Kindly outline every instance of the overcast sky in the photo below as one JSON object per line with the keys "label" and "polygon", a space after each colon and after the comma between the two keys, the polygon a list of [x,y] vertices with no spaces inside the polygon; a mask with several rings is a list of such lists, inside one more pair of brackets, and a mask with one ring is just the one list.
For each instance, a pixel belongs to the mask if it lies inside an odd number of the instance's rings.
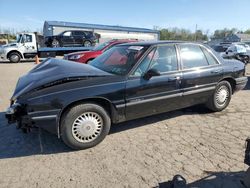
{"label": "overcast sky", "polygon": [[199,29],[212,32],[216,29],[229,28],[235,27],[241,30],[245,30],[250,28],[250,20],[249,16],[250,12],[250,0],[165,0],[89,0],[85,1],[77,0],[26,0],[22,1],[18,0],[0,0],[0,27],[13,28],[20,30],[34,30],[41,29],[45,20],[56,21],[64,21],[88,23],[114,25],[149,28],[151,29],[155,26],[167,28],[170,27],[179,27],[189,29],[193,31],[195,30],[195,26],[197,23]]}

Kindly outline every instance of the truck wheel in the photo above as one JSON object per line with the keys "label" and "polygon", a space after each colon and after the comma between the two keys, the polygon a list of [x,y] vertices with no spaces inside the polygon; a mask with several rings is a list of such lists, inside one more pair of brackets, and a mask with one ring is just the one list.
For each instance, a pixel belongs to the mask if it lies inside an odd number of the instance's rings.
{"label": "truck wheel", "polygon": [[86,47],[91,47],[92,45],[92,43],[90,41],[86,40],[85,42],[84,40],[83,46]]}
{"label": "truck wheel", "polygon": [[57,39],[53,39],[52,44],[52,46],[53,48],[60,47],[60,43]]}
{"label": "truck wheel", "polygon": [[222,81],[220,82],[219,82],[213,94],[209,99],[206,105],[209,109],[215,112],[221,111],[225,109],[229,104],[231,99],[232,91],[232,89],[230,83],[226,81]]}
{"label": "truck wheel", "polygon": [[84,149],[92,147],[100,143],[106,136],[109,132],[111,123],[110,118],[108,114],[104,108],[96,104],[90,103],[77,105],[68,110],[63,116],[61,123],[61,133],[62,139],[64,143],[73,149]]}
{"label": "truck wheel", "polygon": [[21,58],[20,54],[16,52],[12,52],[9,56],[9,61],[12,63],[19,63],[21,59]]}

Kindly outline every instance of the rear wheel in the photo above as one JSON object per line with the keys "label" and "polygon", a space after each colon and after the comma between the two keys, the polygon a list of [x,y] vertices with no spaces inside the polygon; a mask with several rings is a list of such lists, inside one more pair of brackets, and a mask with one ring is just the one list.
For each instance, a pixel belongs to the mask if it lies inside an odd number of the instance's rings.
{"label": "rear wheel", "polygon": [[62,139],[64,143],[73,149],[84,149],[92,147],[98,144],[105,138],[109,131],[111,123],[110,118],[108,114],[104,108],[96,104],[90,103],[85,104],[81,104],[73,107],[66,112],[63,117],[61,123],[61,129]]}
{"label": "rear wheel", "polygon": [[9,56],[9,61],[12,63],[19,63],[21,59],[21,58],[20,54],[16,52],[12,52]]}
{"label": "rear wheel", "polygon": [[216,87],[214,94],[210,97],[206,105],[209,109],[216,112],[217,111],[221,111],[225,109],[228,106],[230,102],[232,93],[232,89],[230,83],[226,81],[220,81]]}
{"label": "rear wheel", "polygon": [[84,47],[88,47],[92,46],[92,43],[90,41],[86,40],[87,41],[84,41],[83,45]]}

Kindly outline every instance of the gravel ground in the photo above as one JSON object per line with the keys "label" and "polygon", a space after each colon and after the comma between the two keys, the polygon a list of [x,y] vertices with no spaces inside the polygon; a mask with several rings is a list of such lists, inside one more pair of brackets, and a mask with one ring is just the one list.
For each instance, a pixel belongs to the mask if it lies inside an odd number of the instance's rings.
{"label": "gravel ground", "polygon": [[241,187],[239,180],[243,176],[247,166],[243,164],[245,139],[250,135],[250,85],[244,90],[233,96],[231,103],[225,111],[217,113],[210,113],[204,108],[199,106],[145,118],[120,124],[112,127],[111,132],[102,143],[93,148],[80,151],[72,151],[53,135],[41,130],[35,130],[28,134],[23,134],[13,126],[8,126],[4,116],[4,111],[9,104],[9,100],[19,76],[25,73],[35,65],[31,62],[18,64],[0,63],[0,187],[157,187],[160,183],[160,187],[168,187],[168,182],[175,174],[181,174],[186,178],[190,186],[203,188],[204,187]]}

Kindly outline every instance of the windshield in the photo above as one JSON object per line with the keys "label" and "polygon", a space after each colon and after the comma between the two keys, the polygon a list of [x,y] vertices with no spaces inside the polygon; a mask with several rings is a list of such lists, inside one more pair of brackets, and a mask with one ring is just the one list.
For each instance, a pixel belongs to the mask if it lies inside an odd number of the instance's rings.
{"label": "windshield", "polygon": [[126,75],[132,68],[140,58],[147,49],[149,47],[143,46],[118,46],[112,48],[104,53],[100,56],[95,59],[91,62],[89,64],[97,68],[112,74],[121,75]]}
{"label": "windshield", "polygon": [[97,51],[101,50],[110,44],[110,42],[104,42],[106,43],[102,43],[97,46],[94,48],[93,47],[93,51]]}

